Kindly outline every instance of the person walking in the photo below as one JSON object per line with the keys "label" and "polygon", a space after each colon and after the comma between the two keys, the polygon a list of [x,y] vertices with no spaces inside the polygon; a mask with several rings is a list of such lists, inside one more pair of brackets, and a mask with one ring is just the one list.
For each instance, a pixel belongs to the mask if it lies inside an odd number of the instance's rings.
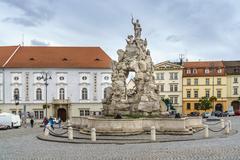
{"label": "person walking", "polygon": [[30,121],[31,127],[32,128],[33,128],[34,122],[33,118],[32,117]]}
{"label": "person walking", "polygon": [[49,123],[50,127],[54,130],[54,121],[52,117],[49,118]]}
{"label": "person walking", "polygon": [[44,117],[43,123],[44,127],[43,131],[45,131],[46,127],[48,123],[48,121],[47,117]]}
{"label": "person walking", "polygon": [[58,123],[60,129],[61,127],[61,118],[59,116]]}

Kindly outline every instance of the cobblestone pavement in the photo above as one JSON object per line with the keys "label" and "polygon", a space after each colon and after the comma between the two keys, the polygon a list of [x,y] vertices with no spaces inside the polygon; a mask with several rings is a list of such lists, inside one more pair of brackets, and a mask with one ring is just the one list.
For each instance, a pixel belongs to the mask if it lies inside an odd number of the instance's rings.
{"label": "cobblestone pavement", "polygon": [[[192,141],[173,142],[161,143],[133,144],[118,145],[112,144],[66,144],[42,141],[38,140],[36,137],[42,130],[42,128],[37,128],[33,129],[29,128],[22,128],[12,130],[0,131],[0,160],[15,159],[23,160],[28,159],[46,159],[50,160],[61,159],[81,159],[85,160],[92,159],[115,159],[119,160],[123,159],[140,160],[154,159],[179,160],[193,159],[202,160],[208,159],[221,160],[240,160],[240,133],[224,138],[207,139]],[[240,117],[231,117],[232,123],[232,127],[235,129],[240,130]]]}

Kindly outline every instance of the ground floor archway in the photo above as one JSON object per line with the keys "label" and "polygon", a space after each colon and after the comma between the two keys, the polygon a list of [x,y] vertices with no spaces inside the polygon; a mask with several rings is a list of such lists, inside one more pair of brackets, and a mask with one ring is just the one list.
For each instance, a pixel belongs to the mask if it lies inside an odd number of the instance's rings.
{"label": "ground floor archway", "polygon": [[67,118],[67,114],[65,109],[63,108],[59,108],[57,112],[57,118],[59,118],[60,117],[63,122],[65,122]]}
{"label": "ground floor archway", "polygon": [[223,112],[223,105],[221,103],[217,103],[215,106],[215,111],[219,111]]}
{"label": "ground floor archway", "polygon": [[231,102],[231,106],[233,106],[233,109],[235,113],[240,110],[240,102],[236,100]]}

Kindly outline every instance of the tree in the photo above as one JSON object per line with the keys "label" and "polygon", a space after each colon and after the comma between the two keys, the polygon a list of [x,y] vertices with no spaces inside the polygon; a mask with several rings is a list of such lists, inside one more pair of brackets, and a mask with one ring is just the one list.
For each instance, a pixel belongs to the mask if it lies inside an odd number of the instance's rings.
{"label": "tree", "polygon": [[199,101],[199,109],[201,110],[205,110],[206,113],[206,110],[213,108],[213,106],[210,99],[212,98],[202,97]]}
{"label": "tree", "polygon": [[170,110],[176,110],[172,104],[172,103],[169,98],[164,99],[163,97],[162,100],[166,105],[167,107],[168,112]]}

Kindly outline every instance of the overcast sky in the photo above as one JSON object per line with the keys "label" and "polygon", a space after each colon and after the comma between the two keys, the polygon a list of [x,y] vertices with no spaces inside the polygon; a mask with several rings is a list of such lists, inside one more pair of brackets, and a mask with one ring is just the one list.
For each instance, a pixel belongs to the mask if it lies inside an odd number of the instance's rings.
{"label": "overcast sky", "polygon": [[131,23],[131,15],[140,20],[142,28],[142,37],[148,39],[148,47],[155,63],[162,61],[169,60],[174,61],[178,60],[179,54],[183,54],[189,60],[240,60],[240,1],[236,0],[130,0],[33,0],[0,0],[0,46],[20,44],[24,33],[24,45],[81,46],[99,46],[105,50],[107,54],[114,59],[118,58],[116,52],[120,48],[124,49],[126,44],[125,40],[128,34],[133,34],[133,27]]}

